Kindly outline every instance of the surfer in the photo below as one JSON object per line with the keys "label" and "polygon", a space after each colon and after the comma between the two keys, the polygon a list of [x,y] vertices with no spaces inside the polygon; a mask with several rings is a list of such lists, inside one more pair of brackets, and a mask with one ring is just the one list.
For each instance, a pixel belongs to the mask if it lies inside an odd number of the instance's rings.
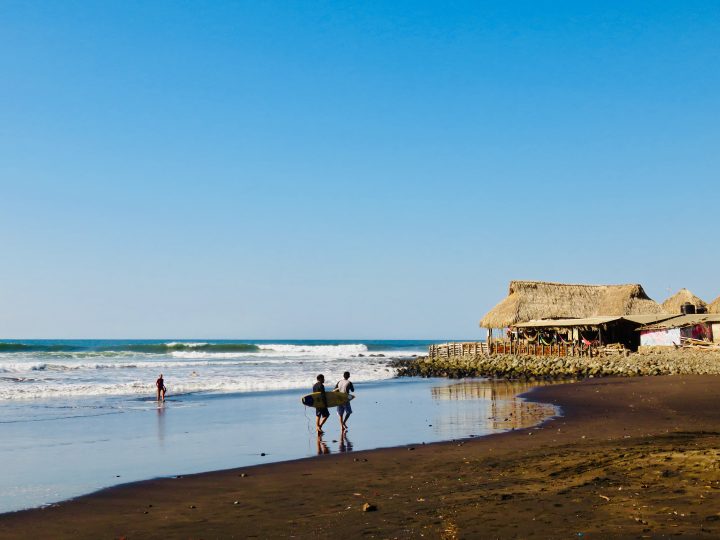
{"label": "surfer", "polygon": [[[329,416],[328,406],[316,409],[316,427],[318,434],[323,434],[322,428]],[[316,376],[318,381],[314,384],[312,389],[313,393],[320,392],[322,397],[323,403],[327,404],[327,397],[325,393],[324,380],[324,375],[320,374]]]}
{"label": "surfer", "polygon": [[[351,404],[349,399],[345,404],[338,405],[338,415],[340,420],[341,428],[343,433],[348,429],[347,425],[347,421],[352,412]],[[344,393],[348,394],[355,391],[353,383],[349,380],[350,374],[347,370],[343,375],[343,380],[336,382],[335,388]]]}
{"label": "surfer", "polygon": [[160,402],[160,401],[164,402],[165,400],[166,388],[164,382],[163,374],[161,373],[158,378],[156,382],[157,394],[157,401]]}

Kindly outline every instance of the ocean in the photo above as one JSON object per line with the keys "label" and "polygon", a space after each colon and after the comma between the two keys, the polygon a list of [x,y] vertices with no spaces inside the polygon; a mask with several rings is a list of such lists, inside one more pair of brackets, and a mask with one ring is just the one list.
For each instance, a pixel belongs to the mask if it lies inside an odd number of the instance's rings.
{"label": "ocean", "polygon": [[324,373],[328,382],[340,379],[344,371],[351,371],[353,379],[359,382],[392,378],[395,372],[387,365],[390,358],[402,358],[425,353],[432,341],[284,340],[0,340],[0,401],[16,402],[43,399],[62,401],[71,398],[91,398],[102,404],[133,396],[153,396],[157,377],[163,373],[169,396],[203,393],[234,393],[311,387],[317,373]]}
{"label": "ocean", "polygon": [[[530,389],[530,385],[505,381],[396,378],[389,359],[423,354],[432,341],[86,340],[3,340],[0,346],[0,464],[0,513],[50,504],[121,483],[350,451],[480,436],[538,424],[559,412],[551,406],[527,402],[515,396]],[[299,398],[309,391],[318,373],[324,373],[329,387],[348,370],[357,390],[347,436],[342,436],[334,411],[325,427],[326,435],[318,438],[314,428],[314,410],[303,406]],[[168,388],[167,402],[159,405],[155,400],[155,381],[162,372]]]}

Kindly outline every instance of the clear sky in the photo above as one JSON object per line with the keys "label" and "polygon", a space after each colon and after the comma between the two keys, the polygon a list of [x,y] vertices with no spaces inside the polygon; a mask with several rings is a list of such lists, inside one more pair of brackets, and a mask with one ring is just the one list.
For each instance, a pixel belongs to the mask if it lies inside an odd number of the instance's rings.
{"label": "clear sky", "polygon": [[477,320],[506,294],[510,278],[590,283],[641,282],[656,301],[685,286],[708,301],[720,295],[719,211],[720,123],[720,5],[716,2],[541,2],[374,2],[6,1],[0,10],[0,337],[456,338],[481,336]]}

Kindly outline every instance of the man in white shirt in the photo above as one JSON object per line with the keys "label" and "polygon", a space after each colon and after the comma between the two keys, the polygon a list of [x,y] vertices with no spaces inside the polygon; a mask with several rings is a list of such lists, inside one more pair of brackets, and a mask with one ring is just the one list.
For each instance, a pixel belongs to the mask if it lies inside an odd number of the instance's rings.
{"label": "man in white shirt", "polygon": [[[337,407],[339,417],[341,425],[342,432],[347,431],[347,420],[352,413],[352,409],[350,403],[350,398],[346,403]],[[353,384],[349,379],[350,377],[350,373],[346,371],[343,375],[343,380],[337,382],[334,388],[347,394],[355,391]]]}

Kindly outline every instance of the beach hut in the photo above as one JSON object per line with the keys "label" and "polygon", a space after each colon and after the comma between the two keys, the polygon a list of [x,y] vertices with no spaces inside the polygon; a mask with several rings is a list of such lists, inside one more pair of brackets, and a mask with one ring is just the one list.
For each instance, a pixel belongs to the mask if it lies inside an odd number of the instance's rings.
{"label": "beach hut", "polygon": [[720,343],[720,314],[686,314],[673,317],[669,319],[640,327],[640,342],[642,347],[677,347],[686,344],[690,345],[702,343]]}
{"label": "beach hut", "polygon": [[[532,321],[539,332],[554,331],[554,339],[566,331],[567,338],[579,343],[583,340],[595,343],[605,343],[618,342],[607,340],[618,339],[630,348],[637,348],[639,340],[635,329],[651,320],[629,321],[630,316],[656,316],[663,319],[661,307],[647,296],[640,284],[611,285],[594,285],[568,284],[534,281],[511,281],[508,296],[482,318],[479,325],[488,330],[488,341],[493,342],[493,329],[519,329],[520,324]],[[530,327],[523,327],[523,336],[529,336]],[[557,323],[559,319],[564,320],[562,332]],[[500,330],[502,338],[507,335],[506,330]],[[519,335],[510,333],[512,338]]]}
{"label": "beach hut", "polygon": [[518,339],[528,343],[537,343],[541,345],[546,345],[560,344],[572,347],[577,346],[581,351],[586,350],[591,345],[598,347],[608,343],[621,343],[628,348],[637,348],[637,344],[633,347],[633,337],[638,334],[633,331],[639,326],[618,316],[601,316],[600,317],[561,319],[546,319],[514,324],[512,328]]}
{"label": "beach hut", "polygon": [[707,312],[707,303],[695,295],[687,289],[683,288],[675,294],[664,301],[661,305],[662,310],[667,313],[674,314],[686,313],[683,310],[683,306],[690,305],[694,306],[692,312],[703,313]]}
{"label": "beach hut", "polygon": [[640,344],[640,335],[637,331],[641,326],[667,319],[673,317],[667,314],[657,313],[652,314],[617,316],[600,316],[587,318],[555,319],[536,320],[513,325],[512,330],[516,332],[517,338],[527,342],[538,342],[544,345],[561,344],[586,350],[588,346],[601,347],[611,345],[630,350],[636,350]]}
{"label": "beach hut", "polygon": [[[712,302],[707,306],[707,310],[708,314],[720,314],[720,295]],[[720,321],[712,323],[712,331],[713,339],[714,343],[720,343]]]}

